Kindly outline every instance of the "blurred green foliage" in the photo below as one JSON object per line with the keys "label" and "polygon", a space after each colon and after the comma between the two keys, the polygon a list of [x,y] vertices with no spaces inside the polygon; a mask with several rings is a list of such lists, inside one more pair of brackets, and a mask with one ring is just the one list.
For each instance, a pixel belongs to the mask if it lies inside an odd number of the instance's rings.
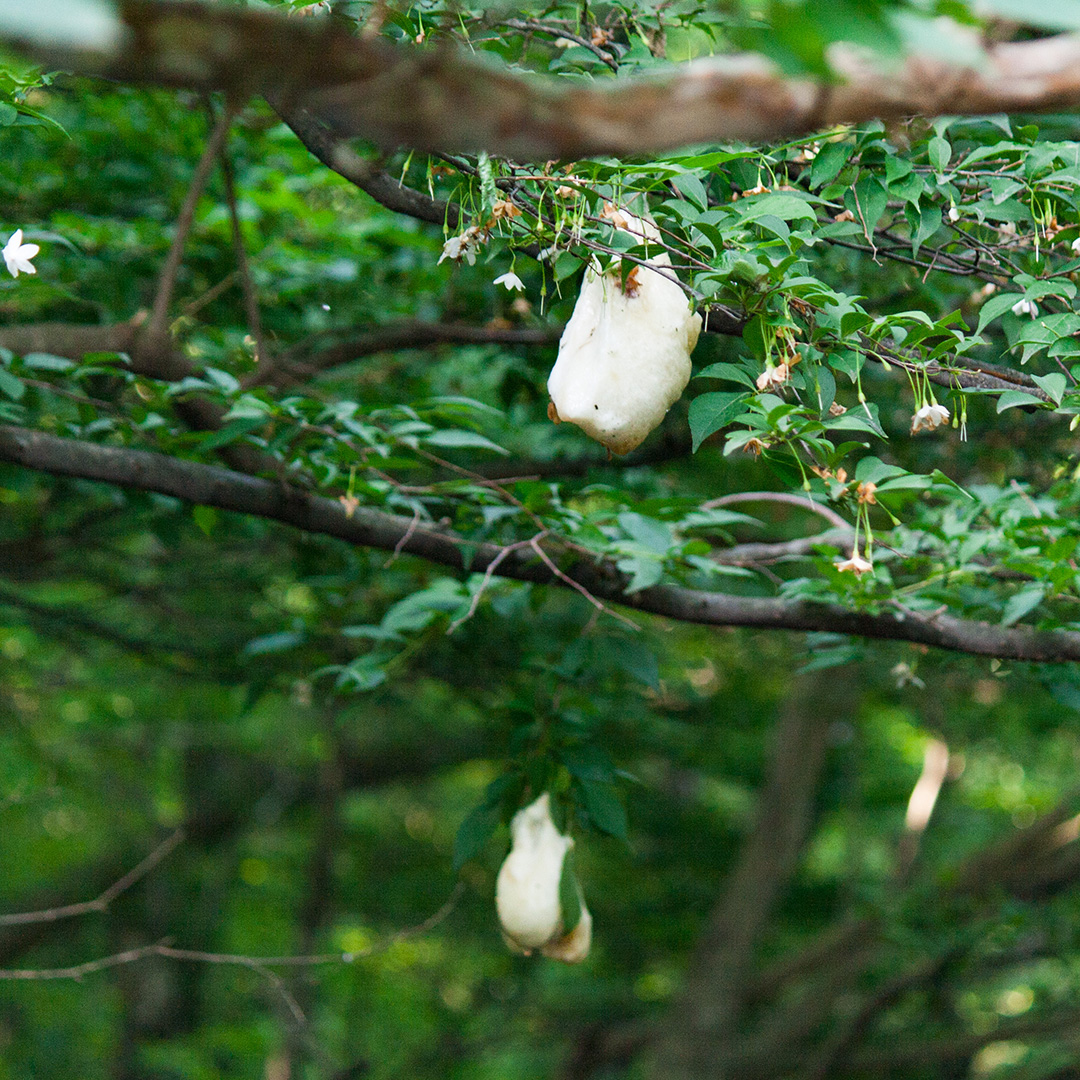
{"label": "blurred green foliage", "polygon": [[[677,996],[707,918],[754,822],[778,715],[806,685],[837,697],[810,841],[757,951],[762,968],[852,915],[881,924],[885,945],[857,988],[870,995],[928,957],[943,957],[940,978],[885,1003],[869,1048],[963,1034],[976,1040],[960,1061],[899,1063],[887,1076],[1069,1076],[1077,1056],[1072,1030],[1049,1022],[1046,1037],[994,1038],[1015,1018],[1074,1015],[1080,1001],[1077,901],[1067,881],[1029,896],[948,893],[966,860],[1070,798],[1080,751],[1080,679],[1074,669],[936,654],[911,645],[697,627],[634,614],[635,629],[573,592],[465,574],[159,496],[3,466],[0,481],[0,969],[55,969],[153,943],[250,957],[345,952],[355,960],[282,972],[284,989],[252,968],[152,958],[73,980],[0,981],[0,1080],[404,1077],[485,1080],[567,1075],[596,1030],[678,1023]],[[701,148],[649,162],[582,161],[571,169],[582,194],[559,203],[557,260],[530,260],[529,245],[555,239],[544,224],[514,219],[494,231],[475,265],[438,261],[448,234],[387,210],[320,165],[265,105],[250,103],[226,143],[268,355],[304,361],[319,345],[403,320],[533,329],[567,319],[590,237],[604,250],[603,200],[647,194],[701,300],[741,305],[753,315],[742,340],[707,335],[695,356],[697,397],[674,408],[648,457],[608,462],[578,433],[544,419],[551,346],[451,345],[386,351],[265,385],[242,298],[221,172],[199,200],[179,279],[171,330],[198,374],[175,384],[136,375],[117,352],[82,359],[2,350],[0,418],[55,433],[209,462],[231,444],[268,452],[289,478],[334,496],[453,526],[468,541],[520,542],[543,527],[618,562],[635,589],[666,580],[750,595],[797,597],[1068,628],[1076,626],[1076,342],[1077,130],[1073,116],[868,126],[778,147]],[[42,246],[35,275],[0,281],[0,323],[118,324],[151,307],[178,213],[220,103],[6,67],[0,86],[2,227]],[[536,18],[606,22],[621,72],[655,67],[660,18],[674,60],[736,45],[761,47],[794,71],[820,69],[830,40],[856,40],[890,52],[922,39],[938,13],[974,21],[962,5],[830,3],[538,9]],[[512,810],[542,787],[559,795],[595,930],[593,953],[580,969],[510,954],[499,937],[491,898]],[[854,480],[877,479],[875,577],[838,572],[834,546],[754,572],[706,558],[733,541],[793,539],[816,527],[801,508],[765,504],[755,517],[700,505],[723,492],[807,487],[855,520],[856,488],[834,478],[845,461]],[[1049,398],[1007,403],[945,389],[972,437],[909,438],[913,383],[865,357],[878,346],[1031,361]],[[571,77],[607,78],[596,53],[499,29],[498,14],[423,4],[390,13],[387,34],[461,36],[512,59]],[[430,160],[399,153],[378,163],[414,188],[460,201],[467,221],[488,213],[493,176],[538,206],[552,194],[515,163]],[[947,742],[953,766],[908,880],[900,871],[904,813],[931,737]],[[3,926],[2,915],[95,898],[179,826],[183,844],[103,912],[26,926]],[[803,360],[784,396],[757,392],[753,381],[801,319]],[[219,432],[190,431],[175,406],[196,393],[229,410]],[[967,257],[988,248],[1009,302],[990,299]],[[598,1066],[597,1076],[644,1076],[637,1044]],[[1069,4],[1025,14],[1034,32],[1074,25]],[[422,935],[394,940],[438,909],[464,883],[451,914]],[[492,282],[512,265],[526,283],[524,306]],[[806,1037],[823,1041],[847,1021],[843,1002]],[[1025,321],[1010,309],[1024,297],[1055,317]],[[755,436],[768,443],[763,459],[733,452]],[[847,422],[827,418],[834,399],[848,405]]]}

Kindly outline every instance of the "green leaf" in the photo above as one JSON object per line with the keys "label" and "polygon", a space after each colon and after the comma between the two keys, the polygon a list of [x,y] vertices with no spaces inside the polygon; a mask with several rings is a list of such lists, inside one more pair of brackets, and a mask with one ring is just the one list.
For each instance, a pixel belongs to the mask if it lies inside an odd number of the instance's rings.
{"label": "green leaf", "polygon": [[203,450],[213,450],[234,442],[252,431],[264,426],[268,419],[264,416],[250,417],[235,420],[216,431],[211,433],[201,440],[200,445]]}
{"label": "green leaf", "polygon": [[1019,293],[1000,293],[989,298],[982,306],[979,313],[979,318],[976,330],[976,335],[980,334],[989,323],[1004,313],[1008,311],[1023,298]]}
{"label": "green leaf", "polygon": [[582,899],[580,886],[573,868],[572,851],[567,851],[563,860],[559,884],[559,897],[562,919],[562,929],[564,934],[568,934],[573,931],[580,921],[582,910]]}
{"label": "green leaf", "polygon": [[671,527],[666,523],[636,512],[628,511],[618,515],[618,524],[636,542],[651,552],[660,555],[665,555],[673,545],[674,539]]}
{"label": "green leaf", "polygon": [[32,352],[24,355],[22,359],[25,367],[37,370],[43,370],[57,372],[67,372],[77,365],[70,359],[43,352]]}
{"label": "green leaf", "polygon": [[1036,375],[1032,376],[1033,381],[1055,402],[1059,406],[1067,386],[1066,376],[1060,372],[1053,372],[1046,375]]}
{"label": "green leaf", "polygon": [[692,438],[692,448],[695,453],[704,440],[724,427],[743,411],[743,404],[750,395],[744,392],[714,392],[699,395],[691,403],[689,410],[689,422]]}
{"label": "green leaf", "polygon": [[996,410],[999,414],[1008,409],[1020,406],[1031,405],[1039,406],[1044,404],[1043,400],[1030,393],[1022,391],[1007,391],[999,397]]}
{"label": "green leaf", "polygon": [[741,383],[752,390],[756,389],[754,381],[748,372],[739,365],[723,362],[718,362],[710,365],[697,373],[696,378],[711,378]]}
{"label": "green leaf", "polygon": [[700,179],[691,172],[674,175],[670,181],[684,197],[702,211],[708,209],[708,198],[706,190]]}
{"label": "green leaf", "polygon": [[788,194],[768,194],[761,197],[736,204],[735,211],[745,221],[752,221],[765,216],[773,216],[785,221],[807,218],[816,220],[816,212],[812,206],[803,199]]}
{"label": "green leaf", "polygon": [[24,396],[26,389],[25,384],[17,377],[10,372],[7,368],[0,366],[0,393],[13,400],[18,401]]}
{"label": "green leaf", "polygon": [[928,143],[928,155],[930,163],[936,172],[941,173],[947,169],[952,153],[951,145],[944,137],[936,136]]}
{"label": "green leaf", "polygon": [[580,784],[584,799],[585,807],[593,823],[599,830],[624,841],[628,841],[628,823],[625,809],[617,797],[612,784],[593,780],[581,780]]}
{"label": "green leaf", "polygon": [[219,518],[219,514],[216,508],[209,506],[201,505],[197,505],[192,508],[192,516],[195,523],[202,532],[207,536],[211,536],[217,523]]}
{"label": "green leaf", "polygon": [[455,448],[481,449],[507,456],[510,452],[484,436],[474,432],[458,429],[444,429],[432,433],[423,438],[424,445],[442,448]]}
{"label": "green leaf", "polygon": [[832,180],[849,160],[854,148],[850,142],[844,141],[837,142],[831,141],[823,144],[818,154],[811,165],[810,176],[811,187],[818,188]]}
{"label": "green leaf", "polygon": [[250,656],[281,653],[296,647],[304,642],[305,634],[295,631],[284,631],[254,639],[248,642],[243,649],[244,654]]}
{"label": "green leaf", "polygon": [[502,817],[500,803],[485,799],[468,814],[462,822],[457,831],[454,842],[452,866],[455,873],[461,870],[465,863],[480,853],[500,823]]}
{"label": "green leaf", "polygon": [[648,555],[624,557],[616,562],[618,569],[629,576],[630,580],[625,590],[628,595],[651,587],[659,582],[663,575],[663,561],[659,558]]}
{"label": "green leaf", "polygon": [[868,482],[880,485],[886,479],[907,474],[907,470],[897,466],[889,465],[883,462],[877,456],[866,456],[859,461],[856,467],[854,479],[859,482]]}
{"label": "green leaf", "polygon": [[1010,597],[1005,606],[1002,619],[1002,626],[1011,626],[1036,608],[1042,601],[1045,595],[1046,586],[1042,584],[1033,584]]}

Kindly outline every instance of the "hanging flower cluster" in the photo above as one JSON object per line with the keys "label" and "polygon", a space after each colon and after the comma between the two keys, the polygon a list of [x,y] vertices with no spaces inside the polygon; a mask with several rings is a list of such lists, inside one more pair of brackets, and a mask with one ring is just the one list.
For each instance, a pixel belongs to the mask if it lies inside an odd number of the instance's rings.
{"label": "hanging flower cluster", "polygon": [[916,408],[912,418],[910,431],[912,435],[925,431],[932,431],[949,422],[951,414],[946,407],[938,403],[932,390],[925,368],[921,368],[913,375],[909,370],[909,376],[916,404]]}
{"label": "hanging flower cluster", "polygon": [[[637,447],[658,424],[686,387],[691,374],[690,356],[701,330],[701,318],[691,308],[679,284],[673,278],[667,253],[661,252],[634,267],[623,280],[618,266],[603,274],[594,263],[588,267],[575,308],[561,338],[557,360],[548,380],[551,419],[573,423],[614,453],[625,454]],[[649,244],[660,242],[660,233],[653,222],[622,212],[609,203],[605,213],[615,227]]]}
{"label": "hanging flower cluster", "polygon": [[585,959],[590,948],[592,919],[581,897],[580,888],[565,862],[574,840],[559,832],[551,816],[549,796],[547,792],[518,812],[511,822],[512,847],[499,872],[496,889],[496,907],[500,924],[509,945],[527,954],[539,948],[543,955],[569,963],[578,963]]}

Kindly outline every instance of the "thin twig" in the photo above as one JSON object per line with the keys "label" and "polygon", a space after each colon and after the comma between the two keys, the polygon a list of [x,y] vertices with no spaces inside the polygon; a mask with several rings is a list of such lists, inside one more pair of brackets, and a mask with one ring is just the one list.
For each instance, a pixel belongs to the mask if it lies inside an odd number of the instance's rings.
{"label": "thin twig", "polygon": [[454,620],[447,628],[446,633],[449,636],[461,625],[471,619],[478,607],[480,601],[498,567],[506,557],[514,551],[526,546],[532,546],[532,540],[539,541],[546,534],[546,530],[529,540],[521,541],[504,547],[488,565],[486,569],[480,586],[474,594],[468,611],[458,619]]}
{"label": "thin twig", "polygon": [[237,110],[236,106],[228,105],[213,130],[195,170],[176,223],[176,231],[160,277],[147,330],[150,340],[159,340],[165,336],[168,311],[174,291],[186,240],[193,222],[197,203],[204,189],[214,162],[220,151]]}
{"label": "thin twig", "polygon": [[232,286],[239,276],[238,272],[233,270],[220,281],[206,290],[203,294],[191,301],[182,309],[185,316],[192,317],[209,304],[215,300]]}
{"label": "thin twig", "polygon": [[385,952],[399,942],[426,932],[442,922],[454,909],[464,889],[464,883],[458,882],[445,903],[432,915],[420,923],[399,931],[360,951],[291,956],[273,956],[263,957],[175,948],[165,940],[67,967],[36,969],[0,969],[0,980],[15,981],[78,980],[89,974],[130,963],[152,956],[159,956],[180,961],[240,966],[255,970],[280,982],[280,978],[268,969],[275,967],[309,967],[333,964],[347,964]]}
{"label": "thin twig", "polygon": [[836,528],[850,531],[851,525],[833,510],[806,497],[784,492],[736,492],[711,500],[701,504],[701,509],[706,510],[743,502],[762,501],[778,502],[797,506],[818,514]]}
{"label": "thin twig", "polygon": [[534,537],[526,543],[537,554],[554,576],[577,591],[589,601],[598,611],[610,614],[619,620],[635,630],[640,630],[640,626],[628,617],[608,607],[595,597],[582,585],[564,573],[544,551],[540,546],[538,537]]}
{"label": "thin twig", "polygon": [[152,870],[185,839],[183,829],[178,829],[173,833],[131,870],[107,888],[94,900],[56,907],[39,911],[0,915],[0,926],[11,926],[54,921],[93,912],[104,912],[115,899]]}
{"label": "thin twig", "polygon": [[255,290],[241,228],[241,224],[237,206],[233,167],[226,149],[222,144],[218,154],[225,190],[226,202],[228,207],[235,258],[242,288],[247,325],[255,344],[257,364],[269,370],[273,365],[273,361],[266,351],[257,294]]}
{"label": "thin twig", "polygon": [[413,517],[408,527],[395,546],[391,555],[388,560],[384,563],[383,569],[387,569],[395,562],[415,531],[420,519],[420,513],[419,509],[414,509]]}

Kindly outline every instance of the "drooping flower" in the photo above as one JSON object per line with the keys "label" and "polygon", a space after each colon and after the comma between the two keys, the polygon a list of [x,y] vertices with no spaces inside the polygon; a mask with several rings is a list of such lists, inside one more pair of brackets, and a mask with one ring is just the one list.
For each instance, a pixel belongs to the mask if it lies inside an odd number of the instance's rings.
{"label": "drooping flower", "polygon": [[[636,448],[659,423],[686,387],[691,374],[690,355],[698,339],[701,323],[674,276],[668,254],[661,252],[642,261],[623,283],[619,268],[602,274],[596,266],[588,267],[574,311],[561,338],[557,360],[547,383],[557,418],[574,424],[615,453],[624,454]],[[659,245],[660,235],[654,223],[607,204],[603,214],[615,227],[651,244]]]}
{"label": "drooping flower", "polygon": [[500,276],[493,281],[496,286],[503,285],[507,290],[514,291],[525,291],[525,285],[517,275],[512,270]]}
{"label": "drooping flower", "polygon": [[955,205],[951,205],[947,213],[948,220],[954,223],[958,221],[961,215],[959,210]]}
{"label": "drooping flower", "polygon": [[1035,301],[1024,298],[1013,305],[1011,310],[1018,316],[1029,315],[1033,318],[1038,317],[1039,310]]}
{"label": "drooping flower", "polygon": [[13,277],[17,277],[20,271],[30,274],[36,274],[36,269],[30,261],[34,257],[40,252],[39,244],[23,244],[23,229],[18,229],[12,235],[0,253],[3,257],[5,263],[8,270]]}
{"label": "drooping flower", "polygon": [[790,367],[786,362],[775,365],[767,365],[755,381],[758,391],[765,391],[771,387],[784,385],[790,379]]}
{"label": "drooping flower", "polygon": [[591,938],[591,918],[582,902],[580,918],[568,931],[565,925],[560,891],[566,854],[573,845],[573,840],[559,832],[551,816],[549,794],[545,793],[517,813],[511,823],[512,847],[499,872],[496,888],[496,908],[503,933],[511,945],[527,953],[539,948],[545,955],[568,962],[579,962],[587,954]]}
{"label": "drooping flower", "polygon": [[1075,255],[1080,255],[1080,236],[1072,241],[1071,245],[1071,249]]}
{"label": "drooping flower", "polygon": [[483,240],[482,230],[473,224],[462,233],[449,238],[444,244],[438,263],[448,258],[457,261],[463,259],[470,265],[474,265],[476,258],[476,249]]}
{"label": "drooping flower", "polygon": [[931,431],[948,422],[951,414],[947,408],[936,403],[925,404],[913,414],[911,426],[911,435],[924,430]]}
{"label": "drooping flower", "polygon": [[842,572],[853,572],[857,577],[867,572],[873,572],[873,563],[861,556],[857,548],[853,549],[851,557],[847,560],[836,564],[836,568]]}

